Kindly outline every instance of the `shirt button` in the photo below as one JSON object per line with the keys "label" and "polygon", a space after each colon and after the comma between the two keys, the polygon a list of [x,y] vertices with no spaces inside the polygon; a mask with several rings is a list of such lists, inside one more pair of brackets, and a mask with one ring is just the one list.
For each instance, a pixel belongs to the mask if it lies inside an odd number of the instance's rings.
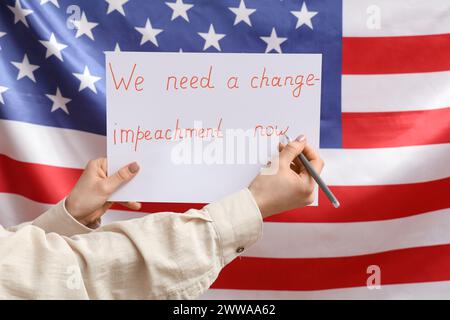
{"label": "shirt button", "polygon": [[236,250],[237,253],[242,253],[244,251],[244,247],[238,247]]}

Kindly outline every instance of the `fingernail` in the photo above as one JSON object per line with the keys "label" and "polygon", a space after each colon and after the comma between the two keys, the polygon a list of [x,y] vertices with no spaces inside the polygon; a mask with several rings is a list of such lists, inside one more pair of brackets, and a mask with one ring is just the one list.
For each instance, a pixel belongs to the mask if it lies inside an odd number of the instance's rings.
{"label": "fingernail", "polygon": [[301,142],[305,140],[306,139],[305,135],[302,134],[298,136],[295,140],[299,142]]}
{"label": "fingernail", "polygon": [[134,162],[128,165],[128,167],[129,171],[134,174],[135,173],[137,173],[138,172],[140,167],[139,166],[137,163],[138,162]]}

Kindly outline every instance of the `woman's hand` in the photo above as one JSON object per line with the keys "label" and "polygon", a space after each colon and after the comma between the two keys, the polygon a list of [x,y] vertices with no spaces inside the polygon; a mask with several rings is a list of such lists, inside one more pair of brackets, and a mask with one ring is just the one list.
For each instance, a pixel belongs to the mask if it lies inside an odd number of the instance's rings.
{"label": "woman's hand", "polygon": [[280,212],[309,205],[314,201],[314,190],[315,182],[298,159],[298,155],[303,152],[314,168],[320,174],[324,166],[324,162],[318,155],[314,149],[306,143],[306,138],[302,135],[285,146],[281,145],[279,157],[270,163],[271,167],[279,165],[275,170],[271,170],[274,174],[260,174],[250,184],[249,189],[253,195],[257,203],[264,218]]}
{"label": "woman's hand", "polygon": [[[89,162],[77,183],[66,200],[65,205],[68,212],[77,220],[88,227],[95,228],[99,226],[101,216],[112,206],[112,202],[107,201],[111,194],[123,184],[131,180],[139,172],[139,165],[135,162],[130,164],[122,168],[114,174],[108,177],[107,174],[107,162],[106,158],[100,158]],[[136,210],[140,209],[141,204],[136,202],[124,202],[119,203],[129,208]]]}

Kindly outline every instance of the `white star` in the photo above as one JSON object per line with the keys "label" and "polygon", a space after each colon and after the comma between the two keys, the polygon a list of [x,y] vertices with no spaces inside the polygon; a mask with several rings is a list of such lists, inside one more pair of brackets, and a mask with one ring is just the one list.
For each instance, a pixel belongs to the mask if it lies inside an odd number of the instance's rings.
{"label": "white star", "polygon": [[40,5],[43,5],[49,2],[53,4],[54,5],[59,8],[59,5],[58,0],[41,0]]}
{"label": "white star", "polygon": [[76,38],[78,38],[84,35],[88,36],[90,39],[94,40],[94,37],[92,33],[92,29],[96,27],[98,23],[89,22],[86,17],[85,13],[83,12],[80,20],[74,20],[73,23],[77,29]]}
{"label": "white star", "polygon": [[279,37],[277,35],[275,28],[272,28],[272,31],[270,36],[268,37],[260,37],[261,39],[267,43],[266,51],[265,52],[267,53],[271,51],[271,50],[275,50],[279,53],[283,53],[282,52],[280,45],[287,40],[287,38]]}
{"label": "white star", "polygon": [[292,14],[298,18],[297,22],[296,29],[305,24],[310,28],[313,29],[313,26],[311,20],[318,12],[308,11],[307,7],[305,2],[303,2],[301,9],[301,11],[291,11]]}
{"label": "white star", "polygon": [[[121,47],[120,49],[119,43],[116,43],[115,47],[113,52],[122,52]],[[104,54],[107,54],[105,53],[112,51],[110,50],[106,50],[108,51],[103,51]]]}
{"label": "white star", "polygon": [[184,4],[182,0],[176,0],[175,4],[171,2],[166,2],[166,3],[173,11],[171,20],[173,20],[180,16],[189,22],[189,18],[187,12],[187,11],[193,7],[193,5],[191,4]]}
{"label": "white star", "polygon": [[244,0],[241,0],[240,4],[238,8],[233,7],[229,7],[230,10],[236,15],[234,25],[236,25],[240,22],[243,21],[249,25],[250,26],[252,26],[250,19],[250,15],[254,13],[257,9],[250,9],[246,8]]}
{"label": "white star", "polygon": [[22,8],[21,4],[19,0],[16,0],[15,5],[15,7],[9,6],[7,7],[13,12],[14,16],[14,22],[15,24],[19,22],[20,21],[27,27],[28,27],[28,23],[26,19],[26,16],[30,15],[32,12],[33,14],[33,10],[27,9]]}
{"label": "white star", "polygon": [[145,25],[146,26],[141,28],[137,27],[135,29],[142,34],[142,37],[140,45],[142,45],[149,41],[151,41],[154,45],[158,46],[158,42],[157,41],[156,36],[163,31],[163,29],[159,29],[153,28],[149,19],[148,18]]}
{"label": "white star", "polygon": [[92,89],[91,90],[95,93],[97,93],[96,86],[95,88],[95,83],[101,79],[101,77],[93,76],[90,72],[87,66],[85,66],[84,73],[82,74],[77,73],[73,73],[74,76],[80,80],[80,84],[79,91],[81,91],[86,88]]}
{"label": "white star", "polygon": [[2,93],[6,92],[9,88],[1,86],[0,87],[0,103],[3,104],[4,104],[4,102],[3,98]]}
{"label": "white star", "polygon": [[46,58],[48,58],[53,55],[55,55],[59,60],[63,61],[63,58],[61,52],[63,49],[67,48],[67,45],[60,43],[58,43],[54,34],[53,32],[50,37],[49,41],[40,40],[39,42],[46,47]]}
{"label": "white star", "polygon": [[223,34],[216,34],[213,26],[211,23],[208,33],[198,33],[204,40],[205,38],[205,44],[203,50],[207,49],[211,46],[215,47],[218,51],[221,51],[220,44],[219,46],[219,41],[227,35]]}
{"label": "white star", "polygon": [[[0,30],[0,38],[1,38],[7,34],[5,32],[1,32]],[[1,44],[0,46],[0,50],[2,50]]]}
{"label": "white star", "polygon": [[67,114],[69,114],[69,112],[66,105],[67,104],[72,100],[62,96],[60,91],[58,87],[57,86],[56,94],[54,95],[46,94],[46,95],[53,103],[52,107],[51,112],[53,112],[59,109],[61,109]]}
{"label": "white star", "polygon": [[18,80],[26,76],[34,82],[36,82],[33,72],[39,68],[39,66],[30,64],[27,56],[26,53],[22,62],[11,62],[15,67],[19,69],[19,71],[17,79]]}
{"label": "white star", "polygon": [[116,10],[124,16],[125,16],[125,14],[123,6],[124,5],[128,2],[130,1],[128,0],[104,0],[108,3],[108,7],[107,14],[109,14],[114,11]]}

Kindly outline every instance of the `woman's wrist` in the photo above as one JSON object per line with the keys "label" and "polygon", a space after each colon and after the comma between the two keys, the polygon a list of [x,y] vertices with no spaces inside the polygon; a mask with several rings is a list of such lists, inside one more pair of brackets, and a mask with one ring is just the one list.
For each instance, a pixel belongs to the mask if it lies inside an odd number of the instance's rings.
{"label": "woman's wrist", "polygon": [[255,183],[252,183],[248,188],[254,199],[257,206],[258,206],[259,210],[260,211],[263,218],[270,216],[267,212],[267,208],[263,194],[256,185]]}

